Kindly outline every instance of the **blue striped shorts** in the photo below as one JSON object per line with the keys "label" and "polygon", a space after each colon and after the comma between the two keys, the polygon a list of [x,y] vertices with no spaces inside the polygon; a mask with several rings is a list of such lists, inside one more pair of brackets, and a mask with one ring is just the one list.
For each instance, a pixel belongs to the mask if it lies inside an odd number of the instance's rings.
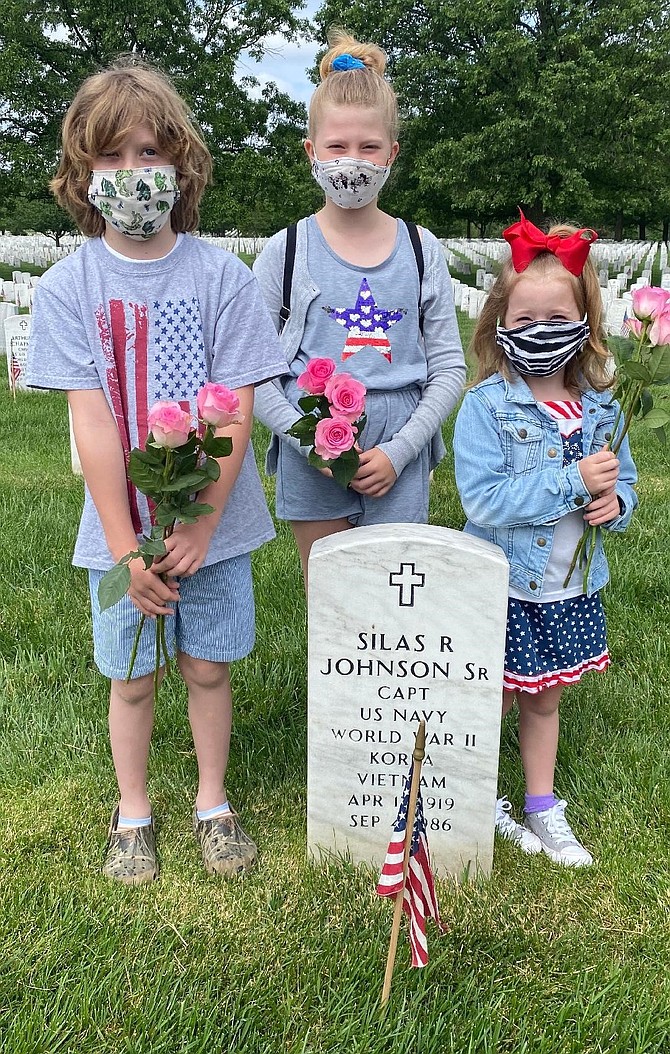
{"label": "blue striped shorts", "polygon": [[[216,662],[228,662],[245,657],[253,648],[255,636],[255,618],[250,554],[244,554],[200,568],[194,575],[179,579],[180,602],[175,606],[175,614],[165,618],[166,643],[171,657],[179,650],[195,658]],[[94,658],[100,672],[111,679],[120,680],[126,678],[133,643],[141,614],[126,595],[114,606],[101,613],[97,597],[98,584],[104,572],[90,569],[89,574],[93,626]],[[155,663],[155,619],[147,618],[142,630],[133,672],[133,679],[152,673]]]}

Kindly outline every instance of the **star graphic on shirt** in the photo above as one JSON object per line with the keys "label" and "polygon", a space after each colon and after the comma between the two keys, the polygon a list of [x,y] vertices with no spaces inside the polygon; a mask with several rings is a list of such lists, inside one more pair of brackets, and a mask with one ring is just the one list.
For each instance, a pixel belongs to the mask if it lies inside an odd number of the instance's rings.
{"label": "star graphic on shirt", "polygon": [[406,313],[406,309],[396,309],[386,310],[379,308],[369,287],[367,280],[363,277],[355,305],[351,308],[339,308],[323,307],[329,317],[348,330],[353,331],[360,335],[367,333],[376,336],[381,336],[392,326],[402,319]]}
{"label": "star graphic on shirt", "polygon": [[[386,310],[378,306],[366,279],[362,278],[355,305],[351,307],[337,308],[323,307],[328,317],[346,329],[348,334],[345,349],[351,354],[365,346],[378,347],[384,355],[390,346],[386,333],[389,329],[403,318],[407,312],[405,308],[399,308]],[[343,358],[349,357],[343,354]],[[386,356],[390,359],[390,353]]]}

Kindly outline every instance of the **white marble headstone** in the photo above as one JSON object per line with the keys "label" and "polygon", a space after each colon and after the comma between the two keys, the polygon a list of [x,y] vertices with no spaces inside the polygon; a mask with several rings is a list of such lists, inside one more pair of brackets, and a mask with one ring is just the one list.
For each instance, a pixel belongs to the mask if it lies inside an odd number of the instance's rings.
{"label": "white marble headstone", "polygon": [[628,313],[629,303],[620,298],[615,300],[610,301],[606,309],[605,323],[607,332],[613,335],[627,335],[624,331],[624,321]]}
{"label": "white marble headstone", "polygon": [[381,867],[396,816],[419,721],[426,720],[426,754],[422,771],[422,791],[431,856],[437,872],[457,876],[490,871],[492,860],[509,564],[500,548],[450,529],[418,524],[390,524],[353,529],[318,541],[312,549],[309,565],[308,796],[307,823],[308,849],[315,858],[325,851]]}
{"label": "white marble headstone", "polygon": [[14,391],[27,389],[26,378],[26,369],[31,322],[31,316],[26,314],[8,316],[3,322],[7,357],[7,366],[10,389]]}

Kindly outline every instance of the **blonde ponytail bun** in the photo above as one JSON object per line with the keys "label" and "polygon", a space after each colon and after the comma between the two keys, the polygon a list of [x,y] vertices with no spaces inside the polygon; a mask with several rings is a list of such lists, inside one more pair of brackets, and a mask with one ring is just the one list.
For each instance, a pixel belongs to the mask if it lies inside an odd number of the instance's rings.
{"label": "blonde ponytail bun", "polygon": [[[308,132],[310,138],[314,139],[319,119],[328,106],[348,106],[378,110],[380,119],[380,125],[393,143],[397,140],[399,123],[397,101],[394,90],[384,76],[388,57],[383,49],[373,43],[360,43],[341,27],[332,27],[328,33],[329,49],[321,60],[319,68],[321,80],[310,101]],[[343,55],[348,55],[364,64],[365,68],[333,69],[333,62]]]}
{"label": "blonde ponytail bun", "polygon": [[328,33],[329,49],[321,60],[319,68],[320,77],[322,81],[333,72],[333,61],[341,55],[348,54],[364,63],[366,67],[383,77],[386,68],[387,60],[386,54],[379,46],[369,43],[360,43],[345,30],[340,27],[332,27]]}

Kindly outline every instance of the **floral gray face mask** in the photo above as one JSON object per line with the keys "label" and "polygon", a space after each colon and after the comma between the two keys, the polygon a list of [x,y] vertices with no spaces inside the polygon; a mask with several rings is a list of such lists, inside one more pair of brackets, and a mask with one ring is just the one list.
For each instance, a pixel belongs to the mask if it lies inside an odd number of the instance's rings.
{"label": "floral gray face mask", "polygon": [[387,180],[390,172],[390,165],[380,166],[365,160],[347,157],[342,157],[322,162],[315,156],[312,165],[312,174],[319,185],[329,198],[342,208],[361,208],[374,200]]}
{"label": "floral gray face mask", "polygon": [[158,233],[168,222],[171,210],[179,198],[175,166],[157,166],[137,169],[115,169],[92,171],[88,193],[88,199],[114,229],[131,238],[146,240]]}

